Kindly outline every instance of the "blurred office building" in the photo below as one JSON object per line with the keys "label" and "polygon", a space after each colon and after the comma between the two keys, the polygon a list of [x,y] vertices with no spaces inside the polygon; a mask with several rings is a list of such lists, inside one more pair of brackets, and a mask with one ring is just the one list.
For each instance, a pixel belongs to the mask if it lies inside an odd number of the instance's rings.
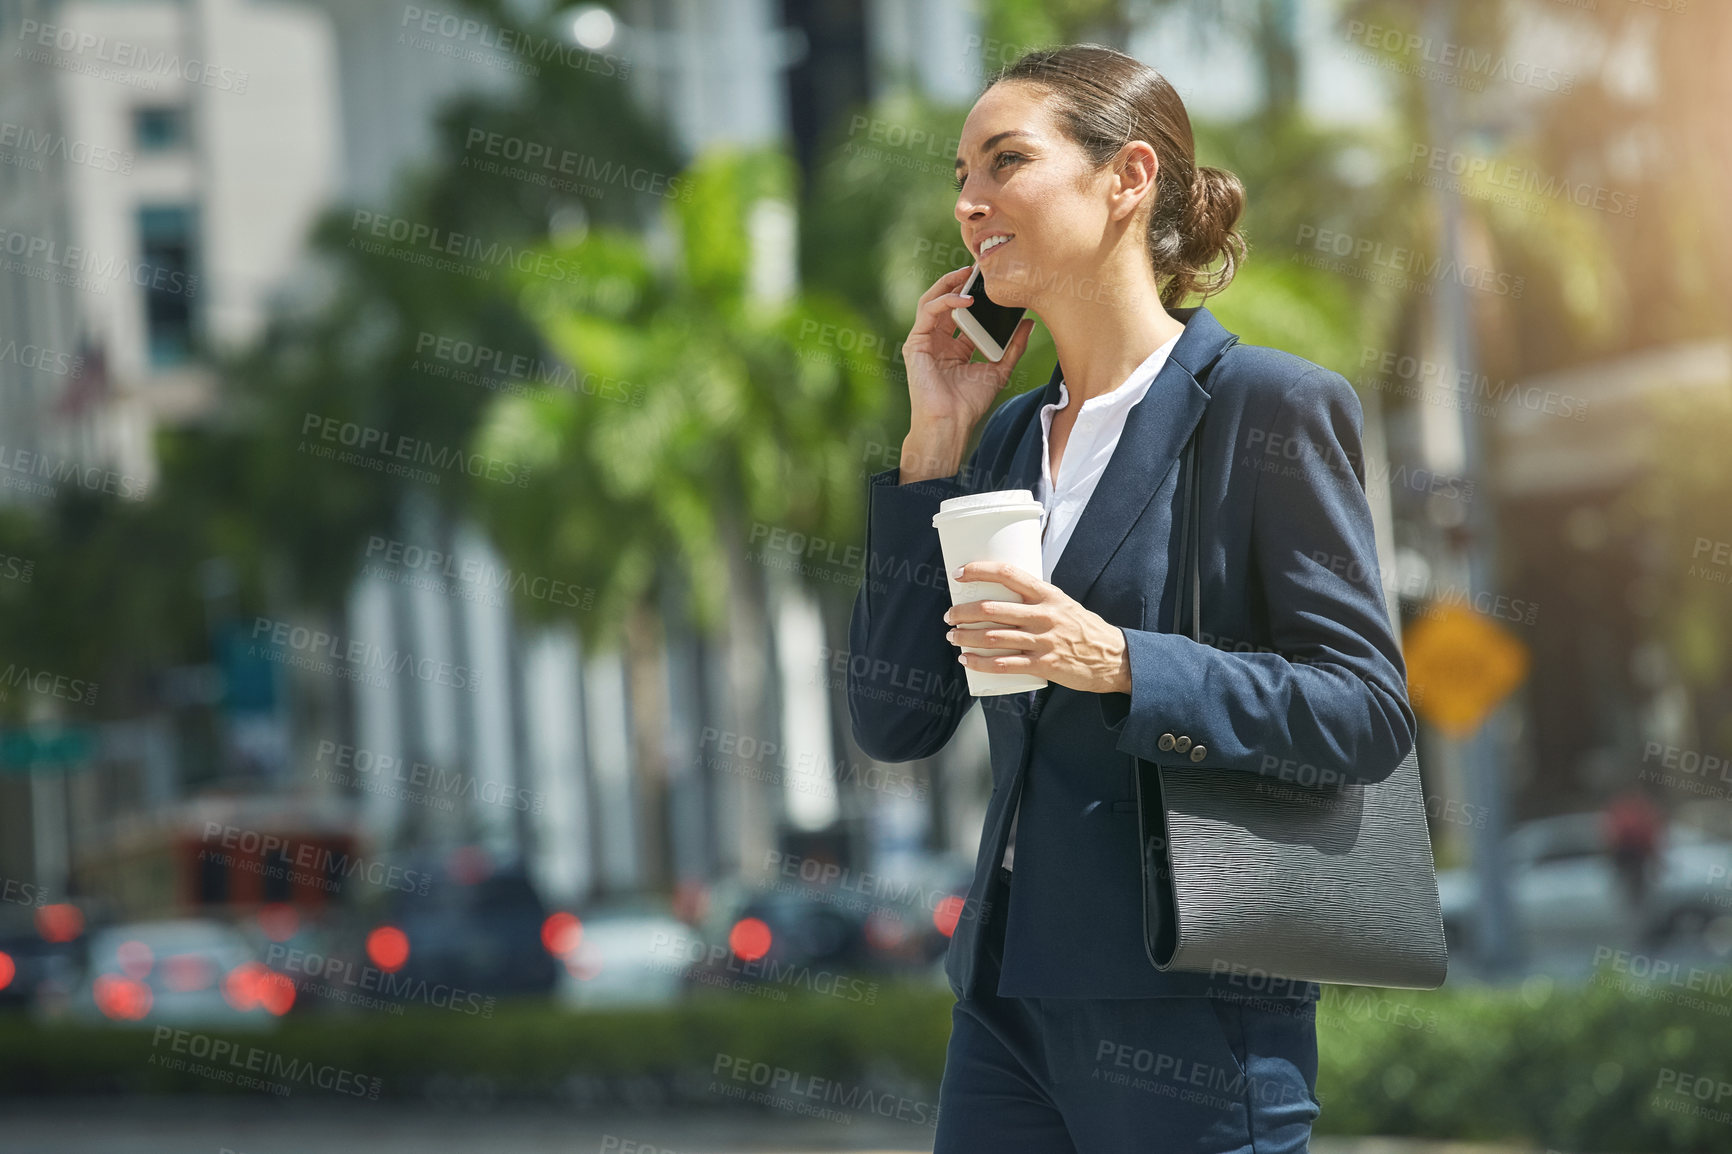
{"label": "blurred office building", "polygon": [[[408,853],[478,843],[505,859],[525,859],[548,899],[566,904],[662,882],[757,872],[788,838],[826,858],[870,852],[870,839],[911,854],[973,834],[967,812],[934,835],[923,791],[836,789],[835,776],[865,777],[848,757],[840,678],[823,668],[838,631],[798,582],[772,571],[767,617],[743,616],[726,646],[699,637],[670,617],[655,660],[660,686],[632,685],[623,653],[584,653],[574,630],[522,627],[505,601],[455,598],[365,572],[356,576],[342,629],[361,643],[497,672],[464,688],[412,678],[338,686],[248,657],[228,566],[214,558],[199,574],[214,646],[210,664],[154,670],[154,709],[97,726],[78,756],[5,777],[7,870],[137,915],[288,898],[251,877],[218,878],[203,854],[212,827]],[[154,430],[220,418],[216,356],[246,346],[275,308],[305,308],[324,288],[303,250],[309,225],[329,205],[380,206],[436,145],[435,120],[448,101],[469,93],[508,93],[518,78],[506,53],[455,45],[442,31],[457,13],[383,0],[301,4],[232,0],[7,3],[4,25],[20,56],[0,77],[10,163],[0,168],[7,232],[33,239],[0,278],[6,326],[44,349],[36,364],[0,363],[8,442],[34,454],[121,479],[129,496],[145,497],[155,479]],[[630,56],[635,95],[666,122],[688,156],[715,142],[768,143],[793,135],[809,154],[825,121],[881,83],[913,81],[956,100],[978,82],[942,44],[965,41],[973,24],[965,5],[899,0],[835,15],[800,5],[789,23],[774,3],[735,0],[713,5],[637,3],[615,18],[595,6],[575,6],[554,25],[584,47]],[[411,504],[402,515],[423,541],[446,543],[452,566],[486,575],[506,569],[480,525],[445,523],[437,510]],[[795,277],[792,221],[765,211],[755,236],[761,291],[784,295]],[[651,692],[664,699],[665,734],[634,732],[629,695]],[[180,715],[204,707],[223,712],[218,750],[190,738]],[[648,762],[665,775],[668,811],[646,817],[639,777]],[[666,821],[665,845],[646,846],[646,822]],[[953,755],[962,764],[983,754],[983,735]],[[513,6],[523,20],[548,15],[533,3]]]}

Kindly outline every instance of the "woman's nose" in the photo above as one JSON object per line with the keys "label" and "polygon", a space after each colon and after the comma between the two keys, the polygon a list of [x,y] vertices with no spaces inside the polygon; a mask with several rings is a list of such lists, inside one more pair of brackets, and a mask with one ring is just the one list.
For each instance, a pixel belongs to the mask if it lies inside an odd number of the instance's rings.
{"label": "woman's nose", "polygon": [[959,197],[956,208],[956,216],[959,222],[966,223],[972,220],[977,221],[985,217],[988,211],[988,207]]}

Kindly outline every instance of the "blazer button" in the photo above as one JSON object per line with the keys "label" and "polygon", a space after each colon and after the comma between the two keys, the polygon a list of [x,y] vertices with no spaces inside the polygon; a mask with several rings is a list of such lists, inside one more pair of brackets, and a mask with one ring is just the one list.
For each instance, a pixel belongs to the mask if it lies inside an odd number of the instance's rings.
{"label": "blazer button", "polygon": [[1182,753],[1189,749],[1192,744],[1191,739],[1186,735],[1181,735],[1177,739],[1174,745],[1175,750]]}
{"label": "blazer button", "polygon": [[1173,734],[1169,732],[1161,735],[1157,743],[1158,748],[1163,751],[1170,751],[1174,749],[1175,745],[1175,739]]}
{"label": "blazer button", "polygon": [[1190,759],[1194,762],[1200,762],[1206,755],[1206,747],[1202,745],[1195,745],[1190,752]]}

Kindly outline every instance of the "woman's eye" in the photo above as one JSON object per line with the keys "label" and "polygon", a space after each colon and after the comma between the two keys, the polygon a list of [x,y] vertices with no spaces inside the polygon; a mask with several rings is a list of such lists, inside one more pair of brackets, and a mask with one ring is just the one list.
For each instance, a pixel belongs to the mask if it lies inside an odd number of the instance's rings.
{"label": "woman's eye", "polygon": [[[1002,167],[1004,161],[1014,159],[1023,159],[1020,155],[1013,152],[1001,152],[995,156],[993,166],[995,170]],[[958,175],[954,181],[954,187],[959,192],[963,189],[966,179],[966,175]]]}

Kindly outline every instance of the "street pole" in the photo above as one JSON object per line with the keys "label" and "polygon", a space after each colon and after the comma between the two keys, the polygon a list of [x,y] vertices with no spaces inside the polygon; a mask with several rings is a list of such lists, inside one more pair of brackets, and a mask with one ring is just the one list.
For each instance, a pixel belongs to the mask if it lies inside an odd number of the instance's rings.
{"label": "street pole", "polygon": [[[1511,975],[1519,965],[1514,912],[1510,898],[1505,850],[1508,810],[1502,731],[1507,705],[1493,710],[1482,725],[1462,743],[1469,800],[1485,818],[1471,828],[1472,863],[1479,897],[1475,956],[1489,978]],[[1496,574],[1495,486],[1490,483],[1480,422],[1471,405],[1455,406],[1460,425],[1463,475],[1475,481],[1474,499],[1467,501],[1451,562],[1458,575],[1464,568],[1469,604],[1478,604],[1480,593],[1489,591]],[[1439,335],[1446,344],[1457,381],[1475,381],[1478,373],[1472,311],[1460,270],[1463,266],[1462,213],[1458,194],[1446,184],[1437,189],[1444,277],[1439,279],[1436,317]],[[1434,146],[1453,150],[1458,137],[1457,89],[1454,85],[1433,83],[1426,102]],[[1430,44],[1444,44],[1453,41],[1452,4],[1444,0],[1427,0],[1424,12],[1425,34]]]}

